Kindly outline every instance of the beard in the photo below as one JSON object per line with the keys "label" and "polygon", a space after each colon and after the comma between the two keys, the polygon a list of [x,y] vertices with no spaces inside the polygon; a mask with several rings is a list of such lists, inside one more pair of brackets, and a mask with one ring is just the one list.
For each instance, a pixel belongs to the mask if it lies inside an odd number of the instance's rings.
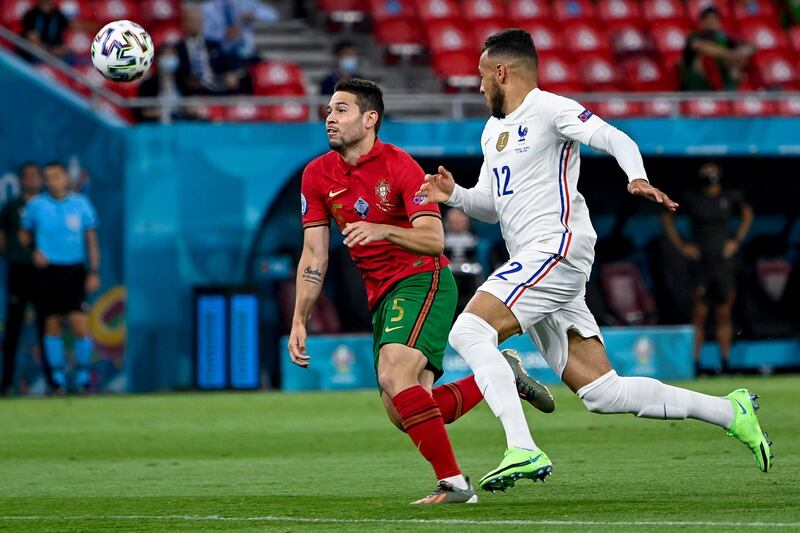
{"label": "beard", "polygon": [[489,104],[491,115],[496,118],[501,119],[505,118],[506,114],[503,110],[505,102],[505,95],[498,83],[492,80],[492,89]]}
{"label": "beard", "polygon": [[361,141],[366,135],[366,130],[356,131],[350,131],[346,133],[340,129],[338,138],[328,140],[329,148],[338,152],[342,152]]}

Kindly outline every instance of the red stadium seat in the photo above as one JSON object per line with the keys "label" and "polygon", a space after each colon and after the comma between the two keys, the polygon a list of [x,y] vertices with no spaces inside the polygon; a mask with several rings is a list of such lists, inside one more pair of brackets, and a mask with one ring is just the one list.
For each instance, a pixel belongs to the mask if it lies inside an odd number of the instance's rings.
{"label": "red stadium seat", "polygon": [[304,122],[309,120],[310,114],[309,107],[295,103],[288,103],[278,106],[271,106],[267,111],[268,120],[274,122]]}
{"label": "red stadium seat", "polygon": [[732,106],[733,114],[739,116],[771,116],[777,114],[777,107],[774,101],[765,101],[751,95],[742,95],[742,97],[732,102]]}
{"label": "red stadium seat", "polygon": [[634,25],[622,25],[611,31],[612,37],[611,41],[615,52],[619,55],[624,55],[639,54],[647,52],[651,47],[649,36],[639,27]]}
{"label": "red stadium seat", "polygon": [[596,14],[594,4],[588,0],[559,0],[553,3],[553,14],[555,19],[561,22],[567,22],[581,20],[595,20]]}
{"label": "red stadium seat", "polygon": [[563,55],[555,53],[543,54],[540,58],[538,70],[538,80],[540,87],[544,90],[560,93],[574,93],[582,91],[582,86],[579,80],[579,74],[572,61],[567,60]]}
{"label": "red stadium seat", "polygon": [[480,86],[480,78],[477,72],[478,58],[478,51],[470,52],[462,50],[455,50],[453,51],[444,51],[434,54],[433,61],[434,70],[439,77],[445,80],[450,87],[459,88],[472,88]]}
{"label": "red stadium seat", "polygon": [[271,62],[267,63],[260,63],[251,67],[251,75],[255,94],[264,95],[271,95],[279,93],[298,94],[305,94],[302,72],[299,66],[293,63],[285,62]]}
{"label": "red stadium seat", "polygon": [[150,33],[152,39],[154,44],[157,49],[166,44],[171,44],[173,45],[183,39],[183,30],[181,26],[177,24],[163,24],[155,27]]}
{"label": "red stadium seat", "polygon": [[795,88],[800,80],[793,55],[780,52],[766,52],[755,55],[755,68],[762,86],[770,88]]}
{"label": "red stadium seat", "polygon": [[470,24],[474,39],[475,49],[480,50],[488,37],[494,34],[509,28],[508,23],[500,20],[487,20],[485,21],[475,21]]}
{"label": "red stadium seat", "polygon": [[603,53],[611,51],[610,40],[607,33],[592,22],[581,21],[570,24],[564,34],[568,50],[575,54],[591,52],[601,52]]}
{"label": "red stadium seat", "polygon": [[138,3],[128,0],[95,0],[92,5],[92,19],[103,25],[114,20],[126,19],[134,21],[138,21],[140,17],[139,14],[139,7]]}
{"label": "red stadium seat", "polygon": [[647,57],[634,57],[627,60],[623,63],[624,75],[629,87],[634,91],[638,92],[675,90],[674,82],[669,79],[664,73],[661,65],[652,59]]}
{"label": "red stadium seat", "polygon": [[597,4],[597,9],[600,20],[608,27],[614,27],[619,24],[641,24],[641,13],[639,3],[633,0],[600,0]]}
{"label": "red stadium seat", "polygon": [[144,22],[152,24],[161,24],[171,22],[178,22],[181,18],[181,3],[177,0],[144,0],[141,4],[141,17]]}
{"label": "red stadium seat", "polygon": [[460,18],[460,7],[452,0],[417,0],[417,15],[422,21],[443,20],[452,20]]}
{"label": "red stadium seat", "polygon": [[613,57],[595,54],[581,55],[578,65],[580,79],[584,86],[585,90],[592,92],[616,92],[620,90],[620,77]]}
{"label": "red stadium seat", "polygon": [[796,52],[800,52],[800,25],[796,25],[789,28],[788,32],[789,40],[792,46]]}
{"label": "red stadium seat", "polygon": [[545,0],[511,0],[508,4],[508,17],[516,24],[522,24],[528,21],[545,21],[550,22],[552,19],[550,4]]}
{"label": "red stadium seat", "polygon": [[731,11],[727,0],[687,0],[687,6],[688,14],[691,19],[696,21],[699,20],[700,15],[703,10],[711,5],[717,6],[722,16],[723,20],[731,18]]}
{"label": "red stadium seat", "polygon": [[430,23],[426,26],[429,48],[434,54],[443,52],[464,51],[469,51],[477,53],[478,49],[474,45],[472,37],[463,24],[453,21],[438,21]]}
{"label": "red stadium seat", "polygon": [[778,20],[778,13],[774,1],[766,0],[734,0],[732,4],[734,17],[741,22],[747,20],[756,19],[767,20],[777,24]]}
{"label": "red stadium seat", "polygon": [[257,106],[250,104],[238,104],[231,106],[211,106],[214,108],[208,110],[211,117],[222,121],[231,122],[255,122],[270,120],[270,113],[268,108],[264,106]]}
{"label": "red stadium seat", "polygon": [[489,21],[505,20],[505,10],[503,4],[496,0],[462,0],[462,12],[465,19],[470,21],[491,20]]}
{"label": "red stadium seat", "polygon": [[63,14],[70,20],[91,19],[91,8],[88,0],[59,0],[58,5]]}
{"label": "red stadium seat", "polygon": [[64,40],[67,47],[76,57],[81,58],[90,59],[90,54],[91,44],[94,38],[94,35],[86,31],[75,29],[68,29],[65,33]]}
{"label": "red stadium seat", "polygon": [[639,116],[644,115],[643,107],[641,102],[634,102],[619,98],[613,98],[593,103],[590,107],[593,112],[602,118],[621,118]]}
{"label": "red stadium seat", "polygon": [[676,54],[682,54],[685,47],[687,37],[690,31],[688,26],[679,22],[667,22],[652,26],[651,34],[655,48],[663,57],[670,57]]}
{"label": "red stadium seat", "polygon": [[800,116],[800,97],[791,97],[782,99],[777,102],[777,113],[781,115],[788,116]]}
{"label": "red stadium seat", "polygon": [[541,52],[552,51],[561,51],[565,49],[565,46],[560,27],[554,23],[547,21],[528,21],[519,24],[519,28],[529,32],[533,39],[536,49]]}
{"label": "red stadium seat", "polygon": [[21,22],[23,17],[34,5],[34,0],[3,0],[0,4],[0,9],[3,9],[0,13],[0,22],[16,33],[21,30]]}
{"label": "red stadium seat", "polygon": [[705,98],[697,98],[682,103],[681,108],[683,116],[698,118],[726,116],[731,114],[730,102]]}
{"label": "red stadium seat", "polygon": [[747,20],[740,24],[741,36],[747,41],[755,45],[759,51],[782,50],[789,50],[789,42],[782,28],[773,22],[766,22],[762,20]]}
{"label": "red stadium seat", "polygon": [[374,26],[374,34],[378,43],[387,48],[390,53],[401,55],[411,55],[420,53],[423,49],[423,45],[425,38],[419,20],[410,18],[398,18],[376,22]]}
{"label": "red stadium seat", "polygon": [[600,278],[604,296],[608,307],[614,317],[623,325],[631,325],[654,324],[656,320],[656,311],[655,302],[646,287],[639,267],[629,261],[603,264],[600,269]]}
{"label": "red stadium seat", "polygon": [[644,116],[662,117],[676,115],[681,107],[664,98],[654,98],[643,102],[642,109]]}
{"label": "red stadium seat", "polygon": [[648,21],[654,26],[659,23],[666,22],[677,22],[679,23],[687,21],[688,17],[682,0],[644,0],[641,7],[643,18]]}
{"label": "red stadium seat", "polygon": [[317,0],[316,6],[319,11],[333,17],[337,13],[359,13],[366,14],[367,10],[367,5],[365,0]]}
{"label": "red stadium seat", "polygon": [[416,18],[415,11],[416,7],[413,3],[413,0],[368,0],[369,4],[369,13],[374,22],[396,19]]}

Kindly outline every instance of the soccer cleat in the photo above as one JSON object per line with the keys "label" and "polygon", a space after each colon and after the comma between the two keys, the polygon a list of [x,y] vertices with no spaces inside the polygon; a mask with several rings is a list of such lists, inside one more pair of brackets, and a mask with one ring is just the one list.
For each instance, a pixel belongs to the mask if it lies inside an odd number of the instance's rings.
{"label": "soccer cleat", "polygon": [[446,481],[439,481],[437,488],[427,496],[411,503],[411,505],[435,505],[453,503],[466,503],[470,504],[478,502],[478,497],[468,477],[466,479],[468,485],[468,489],[459,489],[452,484]]}
{"label": "soccer cleat", "polygon": [[519,448],[511,448],[505,451],[504,458],[496,469],[486,474],[480,481],[480,487],[484,490],[493,492],[504,491],[508,488],[513,487],[518,479],[526,478],[535,481],[540,480],[544,482],[546,477],[552,473],[552,464],[546,454],[541,450],[532,451]]}
{"label": "soccer cleat", "polygon": [[736,438],[750,449],[754,455],[757,466],[764,473],[768,472],[772,466],[774,456],[771,452],[772,441],[768,437],[767,433],[762,431],[756,413],[759,407],[755,400],[759,397],[746,389],[739,389],[727,395],[734,408],[734,420],[727,432],[727,434]]}
{"label": "soccer cleat", "polygon": [[555,402],[553,397],[548,388],[538,381],[531,378],[525,370],[521,358],[516,350],[510,349],[504,349],[501,352],[513,371],[519,396],[544,413],[552,413],[555,409]]}

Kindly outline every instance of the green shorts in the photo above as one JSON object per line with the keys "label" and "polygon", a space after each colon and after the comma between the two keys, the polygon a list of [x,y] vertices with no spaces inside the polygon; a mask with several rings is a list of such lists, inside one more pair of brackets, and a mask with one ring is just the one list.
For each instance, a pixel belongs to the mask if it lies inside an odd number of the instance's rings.
{"label": "green shorts", "polygon": [[386,293],[376,307],[372,316],[374,363],[377,372],[380,349],[384,344],[395,343],[402,344],[418,350],[428,359],[428,368],[433,371],[437,380],[443,373],[443,357],[458,301],[458,295],[454,276],[448,267],[440,270],[413,275],[400,281]]}

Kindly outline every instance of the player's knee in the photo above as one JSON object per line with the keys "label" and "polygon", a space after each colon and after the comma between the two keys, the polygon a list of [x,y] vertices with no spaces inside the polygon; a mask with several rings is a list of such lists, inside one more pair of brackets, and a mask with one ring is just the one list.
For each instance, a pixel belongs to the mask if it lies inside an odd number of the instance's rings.
{"label": "player's knee", "polygon": [[469,313],[462,313],[455,322],[450,332],[448,339],[451,346],[463,356],[468,353],[470,348],[476,344],[485,342],[489,342],[497,346],[497,332],[484,320],[476,315]]}
{"label": "player's knee", "polygon": [[625,394],[623,382],[613,370],[578,390],[578,395],[581,399],[586,407],[591,412],[601,414],[609,414],[625,412],[624,407]]}
{"label": "player's knee", "polygon": [[732,310],[730,305],[724,304],[723,305],[717,306],[715,311],[717,320],[720,321],[730,321],[732,317]]}

